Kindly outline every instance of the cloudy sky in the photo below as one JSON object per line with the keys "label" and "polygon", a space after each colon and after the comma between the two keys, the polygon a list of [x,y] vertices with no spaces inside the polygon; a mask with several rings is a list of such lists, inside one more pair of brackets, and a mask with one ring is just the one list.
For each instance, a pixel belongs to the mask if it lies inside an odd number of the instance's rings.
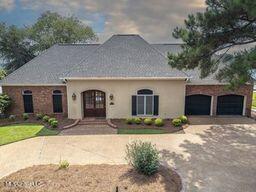
{"label": "cloudy sky", "polygon": [[147,40],[150,42],[157,42],[161,43],[166,42],[179,42],[171,36],[172,30],[177,26],[182,26],[188,14],[204,10],[205,8],[204,0],[0,0],[0,22],[5,22],[10,25],[11,24],[22,26],[30,25],[35,22],[35,21],[41,13],[47,10],[58,12],[62,15],[67,16],[73,15],[77,17],[86,24],[91,26],[97,33],[101,42],[105,40],[113,34],[121,34],[134,33],[142,35]]}

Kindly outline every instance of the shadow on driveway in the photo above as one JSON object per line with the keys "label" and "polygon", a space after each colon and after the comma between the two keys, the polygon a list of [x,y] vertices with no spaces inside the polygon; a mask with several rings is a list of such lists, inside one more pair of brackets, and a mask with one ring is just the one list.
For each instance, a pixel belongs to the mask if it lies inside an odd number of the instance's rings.
{"label": "shadow on driveway", "polygon": [[255,178],[256,172],[256,166],[255,162],[256,158],[256,131],[255,126],[243,125],[211,125],[209,129],[197,134],[202,140],[204,144],[193,143],[193,141],[186,140],[179,146],[184,149],[185,156],[177,153],[164,150],[160,151],[166,165],[172,162],[183,179],[185,191],[194,192],[200,191],[207,192],[205,191],[218,192],[255,192],[256,186],[256,182]]}

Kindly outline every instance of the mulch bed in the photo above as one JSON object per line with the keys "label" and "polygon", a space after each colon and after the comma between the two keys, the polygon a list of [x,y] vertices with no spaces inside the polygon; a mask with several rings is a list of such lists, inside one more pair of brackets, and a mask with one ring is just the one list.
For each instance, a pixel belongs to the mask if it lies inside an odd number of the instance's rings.
{"label": "mulch bed", "polygon": [[88,192],[116,192],[118,186],[118,192],[180,192],[182,187],[181,180],[178,174],[172,170],[162,167],[160,168],[159,172],[154,175],[149,177],[138,173],[128,165],[75,165],[65,169],[59,170],[57,165],[40,165],[24,169],[10,175],[1,179],[0,180],[0,192],[46,192]]}
{"label": "mulch bed", "polygon": [[172,133],[179,132],[183,130],[182,126],[178,127],[173,126],[170,119],[165,119],[164,122],[164,126],[160,127],[155,126],[154,124],[150,125],[145,125],[144,123],[138,124],[140,125],[134,124],[127,124],[125,123],[125,119],[111,119],[111,122],[117,126],[117,128],[121,129],[123,128],[128,129],[126,128],[135,129],[144,129],[142,128],[150,129],[150,128],[154,129],[158,129],[163,130],[167,133]]}
{"label": "mulch bed", "polygon": [[[45,124],[42,120],[36,120],[36,117],[35,117],[31,115],[30,115],[28,120],[22,120],[24,119],[20,116],[17,116],[15,120],[16,121],[10,121],[8,118],[0,119],[0,126],[10,125],[11,124],[28,123],[41,123],[45,125],[46,127],[49,125]],[[75,122],[73,121],[75,120],[59,116],[49,116],[51,117],[55,117],[58,121],[58,129],[62,129],[64,126],[69,125]]]}

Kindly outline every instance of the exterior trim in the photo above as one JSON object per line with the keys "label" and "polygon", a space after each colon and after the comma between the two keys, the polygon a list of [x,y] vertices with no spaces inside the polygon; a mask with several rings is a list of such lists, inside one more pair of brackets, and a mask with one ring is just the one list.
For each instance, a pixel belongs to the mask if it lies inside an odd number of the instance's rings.
{"label": "exterior trim", "polygon": [[66,86],[66,84],[1,84],[1,86],[20,86],[24,87],[29,86]]}
{"label": "exterior trim", "polygon": [[68,77],[66,78],[59,78],[62,80],[187,80],[187,77]]}

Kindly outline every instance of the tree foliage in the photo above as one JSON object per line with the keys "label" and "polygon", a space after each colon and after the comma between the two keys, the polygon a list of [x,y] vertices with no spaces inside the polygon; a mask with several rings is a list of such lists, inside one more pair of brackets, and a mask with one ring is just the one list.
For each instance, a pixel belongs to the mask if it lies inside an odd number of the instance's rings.
{"label": "tree foliage", "polygon": [[5,113],[8,108],[9,108],[11,104],[11,100],[9,96],[5,94],[0,94],[0,112],[1,114]]}
{"label": "tree foliage", "polygon": [[15,26],[8,26],[4,23],[0,23],[0,57],[5,63],[4,67],[8,73],[12,72],[26,63],[46,49],[57,43],[79,43],[97,39],[96,35],[90,27],[83,24],[81,21],[74,17],[64,17],[56,13],[48,12],[44,12],[33,25],[23,28],[19,28]]}
{"label": "tree foliage", "polygon": [[[191,14],[185,21],[185,28],[176,28],[173,33],[174,38],[181,38],[185,44],[182,47],[183,51],[177,55],[171,54],[168,55],[170,65],[179,69],[190,69],[199,68],[201,71],[201,79],[217,71],[217,77],[220,81],[229,82],[232,87],[237,87],[251,80],[251,76],[256,66],[255,58],[256,56],[256,50],[255,45],[251,44],[256,42],[256,0],[206,0],[207,9],[204,13]],[[247,49],[246,51],[237,50],[236,52],[230,52],[230,48],[242,45],[253,45],[251,49]],[[225,61],[224,65],[220,66],[221,61]],[[220,56],[215,56],[217,52]]]}

